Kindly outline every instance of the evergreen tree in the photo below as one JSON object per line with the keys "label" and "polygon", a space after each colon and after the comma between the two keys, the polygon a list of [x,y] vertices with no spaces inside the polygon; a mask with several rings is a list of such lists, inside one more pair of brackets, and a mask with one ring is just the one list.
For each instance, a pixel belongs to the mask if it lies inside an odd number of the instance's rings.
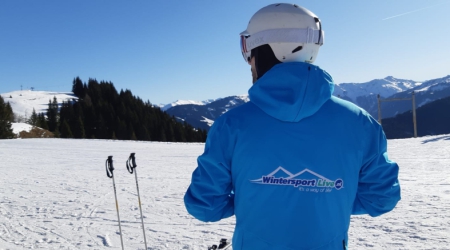
{"label": "evergreen tree", "polygon": [[48,130],[48,126],[46,118],[44,114],[42,113],[41,113],[37,115],[38,119],[37,117],[37,124],[36,126],[41,128],[44,129]]}
{"label": "evergreen tree", "polygon": [[166,137],[166,133],[163,127],[160,127],[160,136],[159,141],[165,142],[167,141]]}
{"label": "evergreen tree", "polygon": [[111,138],[113,140],[117,140],[117,138],[115,133],[114,130]]}
{"label": "evergreen tree", "polygon": [[[140,98],[133,96],[130,90],[121,90],[118,92],[112,83],[103,81],[98,82],[96,79],[89,79],[87,83],[83,84],[80,78],[76,77],[73,82],[72,90],[79,98],[78,102],[74,103],[63,104],[59,112],[59,119],[56,115],[56,123],[61,124],[57,127],[62,134],[67,135],[65,128],[64,122],[66,121],[72,133],[75,138],[83,138],[83,129],[85,137],[90,138],[107,139],[116,138],[120,140],[146,140],[169,141],[179,141],[183,142],[204,141],[206,137],[206,131],[198,130],[189,125],[178,122],[172,117],[154,106],[148,101],[144,102]],[[51,102],[51,109],[49,104],[48,120],[48,125],[53,128],[55,117],[51,112],[56,108]]]}
{"label": "evergreen tree", "polygon": [[166,136],[167,141],[171,142],[175,142],[176,141],[175,138],[175,133],[171,122],[170,124],[169,122],[168,126]]}
{"label": "evergreen tree", "polygon": [[[186,139],[184,128],[182,124],[178,122],[176,122],[174,126],[175,141],[176,140],[178,142],[184,142],[188,141]],[[172,116],[172,118],[175,122],[176,121],[175,117]]]}
{"label": "evergreen tree", "polygon": [[130,141],[131,140],[135,141],[138,140],[136,136],[134,130],[131,135]]}
{"label": "evergreen tree", "polygon": [[59,138],[60,137],[60,133],[58,127],[53,133],[55,138]]}
{"label": "evergreen tree", "polygon": [[7,102],[6,105],[6,117],[11,123],[14,122],[14,114],[9,102]]}
{"label": "evergreen tree", "polygon": [[76,96],[80,98],[84,98],[85,91],[84,86],[80,78],[78,77],[76,77],[73,81],[72,91],[74,94]]}
{"label": "evergreen tree", "polygon": [[9,103],[5,103],[3,98],[0,95],[0,139],[9,139],[14,138],[14,134],[11,125],[11,118],[13,113],[11,107]]}
{"label": "evergreen tree", "polygon": [[34,108],[33,109],[32,113],[28,121],[28,125],[29,124],[33,126],[37,126],[38,124],[38,116]]}
{"label": "evergreen tree", "polygon": [[53,98],[53,103],[50,99],[49,101],[47,115],[47,120],[49,131],[54,132],[56,132],[58,125],[58,105],[56,97]]}
{"label": "evergreen tree", "polygon": [[73,138],[73,135],[69,125],[67,121],[68,120],[64,120],[61,127],[61,131],[59,135],[62,138]]}
{"label": "evergreen tree", "polygon": [[85,133],[83,121],[81,117],[78,117],[78,119],[76,121],[73,131],[74,138],[86,138],[86,134]]}

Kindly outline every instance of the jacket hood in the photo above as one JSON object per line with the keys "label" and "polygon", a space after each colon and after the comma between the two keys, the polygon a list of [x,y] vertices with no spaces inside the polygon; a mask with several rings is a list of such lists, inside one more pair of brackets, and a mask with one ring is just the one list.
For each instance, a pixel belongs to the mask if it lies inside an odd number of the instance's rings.
{"label": "jacket hood", "polygon": [[330,99],[334,88],[334,84],[331,76],[325,71],[314,65],[301,62],[290,62],[276,65],[255,82],[249,91],[249,100],[269,115],[281,121],[293,122],[297,122],[316,113],[325,102]]}

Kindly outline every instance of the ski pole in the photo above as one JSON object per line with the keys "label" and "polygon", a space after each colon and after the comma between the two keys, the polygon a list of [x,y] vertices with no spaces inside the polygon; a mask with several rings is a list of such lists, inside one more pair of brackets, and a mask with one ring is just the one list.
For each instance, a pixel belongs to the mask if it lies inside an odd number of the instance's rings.
{"label": "ski pole", "polygon": [[122,250],[124,249],[122,234],[120,218],[119,213],[119,209],[117,197],[116,190],[115,182],[113,172],[114,170],[112,156],[108,156],[108,158],[105,163],[107,176],[110,178],[112,178],[116,204],[116,208],[118,219],[120,235]]}
{"label": "ski pole", "polygon": [[135,160],[135,153],[131,153],[129,158],[126,163],[127,168],[130,174],[135,173],[136,184],[138,197],[138,202],[140,211],[142,227],[144,237],[145,249],[147,250],[147,245],[143,217],[140,198],[138,182],[137,175],[136,167],[137,167]]}

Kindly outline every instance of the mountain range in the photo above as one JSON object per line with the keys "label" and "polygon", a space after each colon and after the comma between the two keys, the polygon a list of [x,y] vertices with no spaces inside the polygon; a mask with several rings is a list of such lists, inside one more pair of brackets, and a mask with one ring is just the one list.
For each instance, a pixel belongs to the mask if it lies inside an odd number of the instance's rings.
{"label": "mountain range", "polygon": [[[377,79],[364,83],[342,83],[335,86],[334,95],[354,103],[367,111],[374,117],[378,118],[378,106],[377,95],[380,95],[381,100],[392,99],[411,99],[413,90],[415,95],[416,108],[420,107],[426,104],[445,97],[450,96],[450,74],[446,77],[420,82],[410,80],[400,79],[389,76],[383,79]],[[381,102],[382,119],[388,118],[407,111],[412,110],[412,100],[403,100],[405,101],[385,102]]]}
{"label": "mountain range", "polygon": [[178,101],[164,106],[163,110],[176,118],[180,121],[184,121],[190,124],[194,127],[209,130],[215,119],[224,113],[231,109],[241,105],[249,101],[248,96],[244,95],[240,96],[232,96],[211,101],[198,102],[188,101]]}
{"label": "mountain range", "polygon": [[[450,74],[448,76],[441,78],[424,81],[418,81],[394,78],[393,76],[389,76],[382,79],[375,79],[368,82],[360,83],[344,83],[336,84],[333,95],[354,103],[369,112],[373,117],[378,118],[378,103],[377,96],[380,95],[381,100],[394,99],[404,99],[411,98],[413,90],[415,95],[416,109],[431,102],[450,96]],[[164,106],[164,111],[182,121],[185,121],[195,127],[208,130],[217,117],[231,109],[249,101],[248,96],[244,95],[238,96],[230,96],[225,98],[201,102],[185,101],[178,101]],[[412,110],[412,100],[403,100],[405,101],[385,102],[381,102],[382,119],[393,117],[399,114]]]}

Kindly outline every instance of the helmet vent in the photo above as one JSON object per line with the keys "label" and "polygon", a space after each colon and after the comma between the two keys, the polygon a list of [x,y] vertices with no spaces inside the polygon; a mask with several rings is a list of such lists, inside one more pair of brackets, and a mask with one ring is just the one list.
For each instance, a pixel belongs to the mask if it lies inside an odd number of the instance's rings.
{"label": "helmet vent", "polygon": [[298,8],[298,5],[294,4],[292,5],[297,8]]}
{"label": "helmet vent", "polygon": [[282,4],[277,4],[275,6],[277,7]]}
{"label": "helmet vent", "polygon": [[293,50],[292,53],[295,53],[301,50],[302,48],[302,46],[299,46]]}

